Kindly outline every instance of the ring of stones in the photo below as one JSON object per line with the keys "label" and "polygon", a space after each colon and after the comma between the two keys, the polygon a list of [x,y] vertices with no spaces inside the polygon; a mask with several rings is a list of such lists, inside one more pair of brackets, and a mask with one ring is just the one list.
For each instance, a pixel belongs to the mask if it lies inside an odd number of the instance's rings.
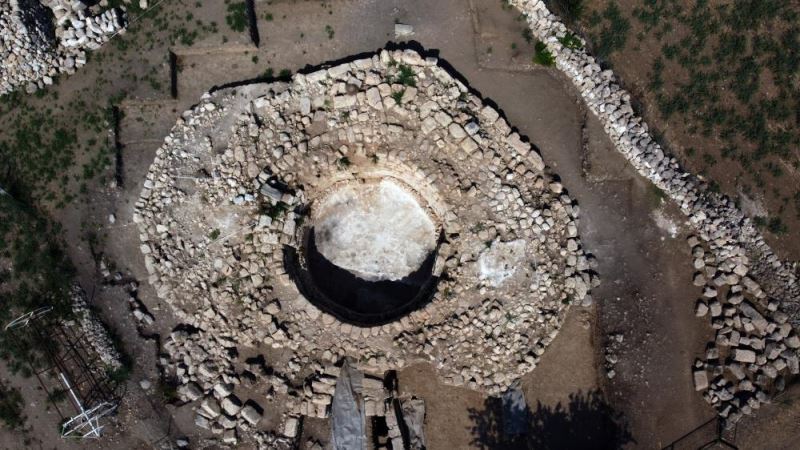
{"label": "ring of stones", "polygon": [[[208,93],[194,109],[186,112],[159,150],[145,182],[134,219],[139,223],[145,262],[153,286],[181,320],[230,345],[280,348],[275,364],[285,364],[289,377],[302,369],[299,361],[333,364],[345,357],[355,358],[363,370],[378,372],[422,361],[432,361],[442,381],[497,393],[535,366],[558,330],[570,303],[581,300],[596,281],[577,234],[578,208],[546,169],[541,158],[498,113],[431,58],[424,58],[414,51],[383,51],[373,56],[295,76],[287,83],[255,83]],[[324,306],[312,289],[334,298],[352,309],[380,314],[365,321]],[[400,308],[380,317],[387,304]],[[408,284],[417,289],[397,296]]]}

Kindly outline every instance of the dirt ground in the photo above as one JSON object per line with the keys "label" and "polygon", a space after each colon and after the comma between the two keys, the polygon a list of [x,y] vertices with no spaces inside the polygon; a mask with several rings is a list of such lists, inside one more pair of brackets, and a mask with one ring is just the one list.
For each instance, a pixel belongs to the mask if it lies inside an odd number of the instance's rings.
{"label": "dirt ground", "polygon": [[[534,144],[580,206],[582,214],[580,232],[585,247],[597,257],[602,284],[595,292],[592,308],[572,307],[561,331],[536,369],[520,381],[529,406],[536,417],[562,416],[573,429],[551,420],[542,422],[562,432],[558,440],[543,442],[575,448],[580,443],[563,437],[581,433],[585,412],[574,405],[596,405],[584,399],[598,397],[605,406],[593,414],[613,412],[630,448],[662,448],[715,416],[692,386],[690,367],[713,333],[705,321],[694,318],[694,301],[700,293],[691,283],[692,270],[685,222],[673,205],[664,205],[656,193],[611,147],[598,122],[586,114],[570,85],[557,71],[529,65],[532,46],[526,42],[516,11],[505,9],[499,0],[345,0],[330,2],[256,0],[260,46],[249,43],[246,34],[226,32],[227,43],[217,35],[203,35],[192,45],[154,46],[115,70],[154,70],[156,79],[169,85],[168,53],[172,50],[177,61],[177,98],[170,97],[168,88],[130,87],[127,99],[120,104],[121,185],[114,189],[107,187],[115,168],[106,167],[106,178],[92,186],[85,201],[56,212],[84,288],[95,293],[92,300],[105,320],[119,333],[135,363],[120,413],[105,439],[90,444],[96,448],[151,448],[167,436],[189,436],[193,443],[204,437],[192,423],[191,405],[177,409],[164,403],[157,392],[141,390],[139,380],[156,381],[157,343],[140,335],[166,336],[177,323],[147,283],[136,227],[131,224],[132,209],[156,150],[178,116],[211,87],[262,76],[271,68],[273,74],[376,50],[395,40],[392,32],[396,21],[414,26],[413,41],[444,60],[480,94],[498,105],[511,123]],[[491,411],[491,402],[482,394],[436,383],[431,365],[418,364],[399,372],[400,392],[424,398],[427,408],[426,427],[429,449],[503,448],[480,428]],[[1,448],[48,448],[84,448],[83,443],[60,441],[50,415],[41,412],[44,395],[25,389],[30,430],[24,434],[0,431]],[[138,330],[126,304],[128,294],[122,286],[103,284],[86,238],[86,227],[98,231],[103,259],[127,280],[139,280],[138,297],[156,318],[154,326]],[[742,439],[741,448],[789,448],[800,433],[797,427],[782,426],[781,433],[760,433],[755,425]],[[196,7],[167,1],[158,14],[183,14],[188,7],[194,16],[226,28],[222,2]],[[76,86],[90,84],[99,64],[114,64],[115,47],[103,48],[105,57],[56,87],[65,99]],[[613,379],[603,370],[605,349],[611,333],[622,335]],[[766,407],[758,418],[778,416],[796,424],[797,406]],[[328,425],[318,420],[305,422],[307,436],[326,437]],[[108,214],[115,214],[115,224],[108,224]],[[330,38],[326,24],[335,32]]]}
{"label": "dirt ground", "polygon": [[[665,63],[661,74],[668,92],[676,90],[670,82],[688,83],[688,70],[680,66],[681,58],[666,58],[665,47],[670,44],[681,46],[683,37],[697,32],[696,27],[711,30],[707,40],[712,47],[717,41],[730,42],[736,31],[725,25],[712,24],[713,13],[704,19],[705,25],[698,25],[685,18],[676,21],[672,11],[681,11],[692,17],[689,11],[730,7],[735,10],[743,5],[724,1],[670,0],[655,2],[636,0],[604,0],[585,3],[586,8],[577,24],[584,35],[595,36],[601,32],[590,24],[593,12],[604,13],[609,5],[615,5],[630,25],[629,31],[617,35],[626,37],[624,46],[606,58],[626,89],[634,95],[643,116],[657,135],[664,137],[663,141],[689,171],[703,175],[739,204],[749,217],[779,218],[786,227],[782,232],[772,232],[765,226],[763,232],[767,241],[781,258],[795,261],[800,258],[800,243],[797,225],[800,218],[800,195],[797,190],[800,180],[800,157],[796,143],[786,143],[784,156],[769,155],[759,156],[746,165],[737,159],[743,153],[755,154],[755,139],[729,139],[717,132],[707,134],[690,131],[699,126],[710,111],[697,111],[665,117],[659,106],[659,92],[652,87],[655,60],[659,58]],[[738,122],[756,120],[746,115],[762,100],[773,100],[779,96],[770,72],[774,66],[758,63],[765,70],[756,79],[758,93],[746,105],[736,101],[733,88],[708,88],[721,99],[720,108],[735,110],[740,116]],[[722,74],[723,65],[733,65],[746,59],[748,50],[756,46],[756,31],[764,31],[776,38],[782,35],[785,27],[797,27],[797,19],[785,14],[785,22],[779,22],[779,29],[769,28],[775,25],[762,23],[757,19],[745,41],[749,43],[729,62],[721,62],[712,56],[710,65],[696,66],[694,70],[714,76]],[[634,16],[638,10],[650,11],[650,8],[664,8],[651,30]],[[767,128],[774,131],[784,126],[768,118]],[[742,6],[741,15],[756,16],[757,12]],[[788,128],[796,128],[797,121],[793,110]],[[796,14],[797,2],[786,2],[786,6]],[[785,42],[779,46],[786,55],[792,53]],[[699,50],[692,48],[690,52],[699,54]],[[729,151],[735,156],[725,156]]]}

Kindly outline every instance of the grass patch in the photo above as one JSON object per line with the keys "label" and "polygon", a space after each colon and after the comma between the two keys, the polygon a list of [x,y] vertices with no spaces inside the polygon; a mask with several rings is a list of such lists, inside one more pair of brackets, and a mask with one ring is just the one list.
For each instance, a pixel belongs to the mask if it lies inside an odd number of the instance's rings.
{"label": "grass patch", "polygon": [[[16,201],[7,195],[0,195],[0,257],[9,260],[13,270],[0,275],[0,324],[5,324],[24,313],[46,306],[54,307],[47,317],[54,319],[72,317],[70,290],[73,281],[74,268],[64,253],[61,244],[53,238],[60,232],[60,227],[41,217],[38,212]],[[31,375],[31,369],[42,367],[45,360],[42,350],[45,346],[53,344],[46,335],[40,339],[29,336],[25,333],[0,332],[0,357],[6,360],[11,371],[26,376]]]}
{"label": "grass patch", "polygon": [[289,205],[282,201],[278,201],[277,203],[262,207],[261,213],[268,216],[272,219],[275,220],[281,217],[287,213],[289,209]]}
{"label": "grass patch", "polygon": [[391,96],[398,105],[401,104],[402,99],[404,94],[405,94],[405,89],[401,89],[401,90],[393,92]]}
{"label": "grass patch", "polygon": [[245,2],[232,2],[227,4],[227,12],[225,17],[227,25],[234,31],[243,33],[248,26],[248,22]]}
{"label": "grass patch", "polygon": [[399,64],[397,67],[398,71],[394,79],[394,82],[401,84],[405,86],[416,87],[416,82],[415,77],[416,75],[412,67],[406,64]]}
{"label": "grass patch", "polygon": [[650,183],[648,187],[648,196],[650,199],[651,206],[655,208],[660,206],[663,202],[667,201],[668,197],[667,193],[665,192],[654,184]]}
{"label": "grass patch", "polygon": [[562,37],[557,40],[565,47],[572,50],[576,50],[582,48],[582,44],[580,39],[575,34],[571,33],[567,33]]}
{"label": "grass patch", "polygon": [[555,65],[555,59],[554,55],[550,52],[544,43],[540,41],[538,41],[535,46],[535,53],[533,57],[533,62],[540,65],[549,67]]}
{"label": "grass patch", "polygon": [[546,4],[550,10],[556,13],[568,23],[572,23],[581,18],[585,9],[584,0],[546,0]]}
{"label": "grass patch", "polygon": [[0,385],[0,418],[7,427],[11,429],[17,429],[24,425],[26,419],[23,413],[23,399],[20,393],[17,389]]}
{"label": "grass patch", "polygon": [[593,40],[595,44],[595,52],[598,56],[606,58],[615,52],[623,49],[626,43],[628,33],[631,27],[630,22],[622,13],[617,3],[612,1],[607,6],[602,12],[595,11],[593,15],[589,18],[589,24],[597,30],[593,35]]}

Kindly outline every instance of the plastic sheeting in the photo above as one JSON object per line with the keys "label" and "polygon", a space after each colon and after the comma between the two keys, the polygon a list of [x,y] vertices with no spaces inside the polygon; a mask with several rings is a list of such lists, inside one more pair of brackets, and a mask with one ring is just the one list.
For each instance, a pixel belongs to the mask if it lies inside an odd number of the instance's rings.
{"label": "plastic sheeting", "polygon": [[361,395],[363,375],[346,361],[341,369],[334,392],[331,409],[332,442],[334,450],[365,450],[367,445],[366,434],[366,418],[363,399]]}

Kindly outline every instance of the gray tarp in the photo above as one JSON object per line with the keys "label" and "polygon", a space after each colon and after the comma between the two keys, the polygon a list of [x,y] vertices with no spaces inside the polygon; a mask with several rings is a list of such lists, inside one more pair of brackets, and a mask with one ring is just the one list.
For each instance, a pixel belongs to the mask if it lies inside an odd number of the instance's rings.
{"label": "gray tarp", "polygon": [[366,450],[366,419],[363,399],[361,395],[363,375],[358,371],[345,362],[337,381],[331,406],[332,440],[334,450]]}
{"label": "gray tarp", "polygon": [[507,391],[502,394],[502,402],[503,412],[502,416],[503,422],[503,434],[507,437],[514,437],[527,434],[529,423],[529,410],[523,393],[517,381],[509,387]]}
{"label": "gray tarp", "polygon": [[409,449],[414,450],[420,450],[425,448],[425,441],[423,429],[423,425],[425,416],[425,405],[423,400],[415,397],[409,399],[401,400],[401,408],[405,424],[408,431],[409,445]]}

